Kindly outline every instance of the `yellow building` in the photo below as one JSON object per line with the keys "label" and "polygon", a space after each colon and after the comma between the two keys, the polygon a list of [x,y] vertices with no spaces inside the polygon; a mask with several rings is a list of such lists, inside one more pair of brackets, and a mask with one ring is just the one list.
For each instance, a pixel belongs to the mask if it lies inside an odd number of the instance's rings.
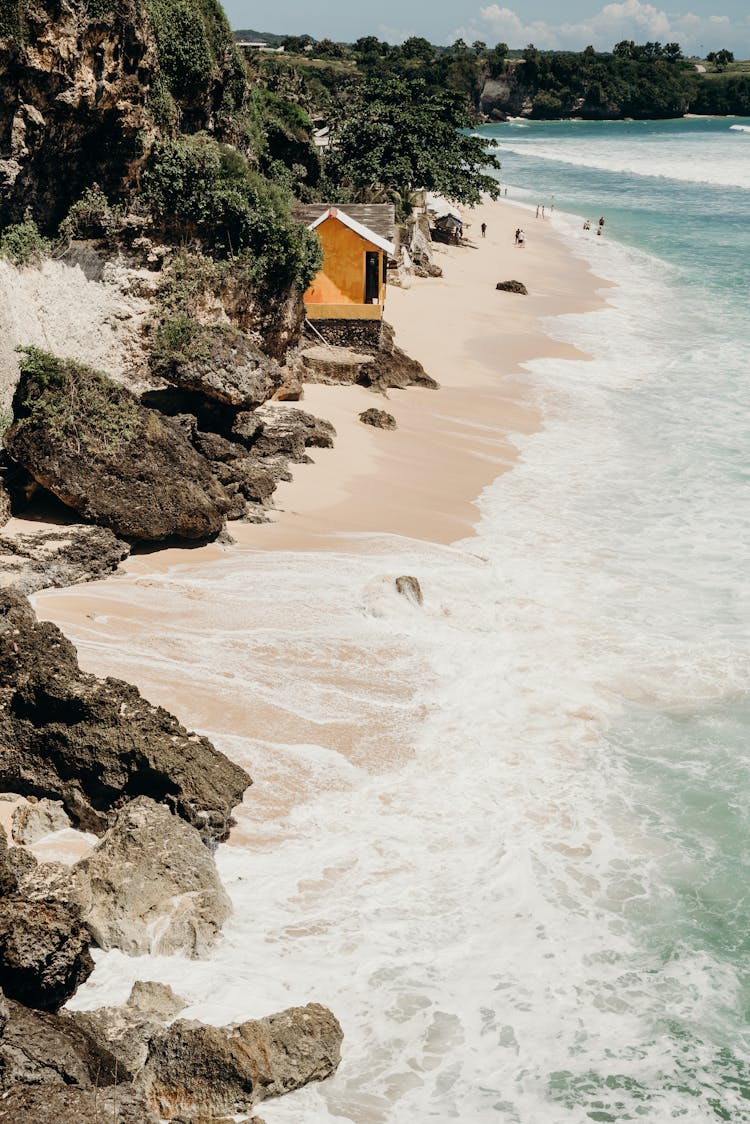
{"label": "yellow building", "polygon": [[386,293],[388,259],[396,254],[393,239],[395,215],[393,206],[383,204],[343,206],[320,204],[298,207],[296,217],[317,233],[323,247],[324,263],[303,297],[308,320],[316,322],[316,328],[322,327],[317,321],[382,321]]}

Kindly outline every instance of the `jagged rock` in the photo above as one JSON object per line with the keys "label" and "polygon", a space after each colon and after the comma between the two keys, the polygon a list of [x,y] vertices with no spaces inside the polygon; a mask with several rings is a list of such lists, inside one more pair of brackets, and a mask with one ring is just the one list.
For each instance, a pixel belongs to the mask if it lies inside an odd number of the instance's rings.
{"label": "jagged rock", "polygon": [[[144,157],[142,137],[150,128],[147,106],[148,91],[156,75],[157,57],[153,35],[144,6],[129,0],[97,9],[96,15],[89,15],[84,4],[42,1],[24,6],[24,34],[10,40],[0,36],[0,71],[3,75],[3,98],[0,104],[0,135],[4,139],[0,173],[0,223],[19,220],[27,206],[47,224],[56,225],[83,190],[97,181],[108,194],[116,193],[124,178],[132,175],[132,163]],[[12,14],[4,22],[3,32],[12,31]]]}
{"label": "jagged rock", "polygon": [[299,401],[303,395],[303,386],[301,377],[297,371],[286,368],[282,368],[283,381],[280,387],[273,393],[273,401]]}
{"label": "jagged rock", "polygon": [[[78,894],[73,879],[70,866],[61,862],[35,862],[31,868],[19,874],[19,893],[26,901],[42,903],[52,901],[71,907],[78,912]],[[23,853],[30,855],[29,851]]]}
{"label": "jagged rock", "polygon": [[256,413],[247,411],[241,411],[236,416],[233,422],[231,429],[232,436],[235,437],[245,445],[249,447],[262,430],[263,426],[261,419]]}
{"label": "jagged rock", "polygon": [[194,444],[201,454],[211,461],[226,462],[244,454],[245,450],[242,444],[227,439],[219,434],[197,431],[194,436]]}
{"label": "jagged rock", "polygon": [[261,434],[255,440],[253,450],[256,455],[263,456],[283,455],[295,461],[302,461],[307,447],[332,448],[336,432],[331,423],[298,409],[271,405],[266,405],[257,409],[256,414],[261,420],[263,427]]}
{"label": "jagged rock", "polygon": [[4,831],[0,826],[0,898],[14,893],[17,889],[18,879],[17,873],[10,857],[7,839]]}
{"label": "jagged rock", "polygon": [[22,847],[10,847],[7,852],[7,864],[18,881],[20,883],[34,872],[38,864],[37,860],[31,852]]}
{"label": "jagged rock", "polygon": [[245,411],[270,399],[285,381],[278,363],[263,352],[247,337],[237,330],[224,325],[199,326],[191,325],[192,336],[187,359],[182,352],[171,353],[169,360],[158,365],[155,372],[171,384],[184,390],[199,392],[222,403]]}
{"label": "jagged rock", "polygon": [[12,820],[12,836],[14,841],[20,845],[31,846],[45,835],[71,827],[70,821],[61,802],[47,799],[42,799],[33,803],[21,804],[14,809]]}
{"label": "jagged rock", "polygon": [[419,581],[416,577],[408,575],[403,575],[395,578],[395,584],[397,592],[418,606],[423,606],[423,595]]}
{"label": "jagged rock", "polygon": [[255,503],[268,503],[277,487],[278,477],[267,465],[265,461],[253,456],[247,456],[225,464],[219,464],[215,466],[218,476],[226,486],[234,484],[245,498]]}
{"label": "jagged rock", "polygon": [[84,525],[73,525],[52,530],[44,529],[0,537],[0,586],[12,585],[28,594],[43,588],[67,586],[97,579],[115,571],[122,560],[130,554],[130,547],[108,528]]}
{"label": "jagged rock", "polygon": [[304,378],[307,382],[337,385],[351,385],[363,382],[363,369],[372,365],[374,361],[373,355],[357,352],[344,347],[317,345],[306,349],[301,354]]}
{"label": "jagged rock", "polygon": [[143,1092],[125,1085],[103,1088],[84,1088],[60,1085],[36,1087],[20,1085],[11,1090],[0,1102],[0,1124],[93,1124],[159,1124],[159,1118],[150,1106]]}
{"label": "jagged rock", "polygon": [[382,326],[381,340],[379,350],[374,353],[374,362],[372,366],[363,369],[363,384],[381,391],[393,388],[400,389],[413,385],[434,389],[438,387],[438,383],[427,374],[421,364],[408,356],[395,343],[394,331],[391,325],[384,322]]}
{"label": "jagged rock", "polygon": [[89,938],[82,928],[75,910],[58,902],[29,902],[17,896],[8,896],[0,900],[0,987],[8,997],[29,1006],[47,1010],[58,1009],[90,974],[94,966],[89,951]]}
{"label": "jagged rock", "polygon": [[301,1008],[293,1008],[265,1019],[247,1022],[233,1028],[216,1028],[180,1019],[153,1041],[143,1076],[153,1104],[166,1118],[248,1111],[259,1101],[297,1089],[313,1081],[320,1081],[334,1073],[340,1061],[341,1027],[331,1012],[317,1003]]}
{"label": "jagged rock", "polygon": [[0,476],[0,527],[5,526],[11,517],[12,513],[11,506],[11,496],[5,483],[4,479]]}
{"label": "jagged rock", "polygon": [[164,807],[145,797],[138,797],[118,811],[114,823],[93,852],[75,865],[71,873],[77,890],[82,919],[98,946],[104,949],[118,948],[130,955],[179,953],[191,956],[205,955],[232,908],[221,883],[212,857],[197,832]]}
{"label": "jagged rock", "polygon": [[22,361],[21,377],[13,399],[14,422],[4,435],[7,453],[28,470],[37,482],[87,519],[108,527],[126,539],[162,540],[174,536],[189,539],[205,539],[219,533],[231,502],[204,460],[192,446],[176,422],[142,406],[132,394],[97,371],[34,350]]}
{"label": "jagged rock", "polygon": [[114,678],[103,680],[79,670],[75,648],[52,623],[38,622],[26,598],[11,589],[0,592],[0,788],[27,796],[44,796],[62,801],[75,826],[100,834],[108,827],[108,813],[122,800],[144,795],[165,803],[208,838],[224,839],[231,825],[231,812],[251,782],[246,773],[214,748],[208,739],[187,731],[170,713],[145,701],[135,687]]}
{"label": "jagged rock", "polygon": [[128,999],[126,1003],[126,1009],[140,1016],[163,1020],[171,1019],[186,1007],[186,1001],[176,994],[170,986],[158,981],[136,981],[133,985]]}
{"label": "jagged rock", "polygon": [[[83,1027],[77,1025],[66,1015],[33,1010],[8,999],[5,1025],[0,1043],[0,1089],[7,1089],[16,1084],[41,1085],[48,1093],[55,1085],[76,1085],[85,1087],[114,1085],[119,1079],[116,1060],[112,1053]],[[1,1097],[0,1106],[7,1103],[7,1097]],[[33,1118],[19,1117],[24,1120]]]}
{"label": "jagged rock", "polygon": [[359,414],[360,421],[367,425],[382,429],[394,430],[398,427],[395,418],[390,414],[385,411],[374,408],[370,408]]}
{"label": "jagged rock", "polygon": [[142,1070],[147,1060],[151,1039],[164,1030],[163,1023],[178,1013],[187,1005],[170,988],[163,984],[139,982],[134,985],[127,1003],[119,1008],[102,1008],[91,1011],[65,1012],[64,1016],[91,1038],[104,1045],[116,1060],[120,1080],[133,1081]]}
{"label": "jagged rock", "polygon": [[524,284],[516,280],[509,280],[511,281],[500,282],[496,284],[496,290],[501,291],[505,291],[522,295],[528,295],[528,290]]}

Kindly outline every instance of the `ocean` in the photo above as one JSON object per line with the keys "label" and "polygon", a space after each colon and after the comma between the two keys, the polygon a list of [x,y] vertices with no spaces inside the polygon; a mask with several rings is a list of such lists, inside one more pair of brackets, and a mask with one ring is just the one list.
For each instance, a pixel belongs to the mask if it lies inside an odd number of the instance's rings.
{"label": "ocean", "polygon": [[[590,1121],[750,1121],[750,610],[747,571],[750,530],[750,345],[747,337],[750,246],[750,121],[708,119],[671,122],[513,123],[481,129],[498,140],[509,200],[531,206],[526,231],[532,239],[538,202],[578,256],[611,283],[606,309],[549,321],[548,332],[589,352],[592,361],[534,361],[525,376],[545,417],[540,432],[515,439],[521,460],[481,495],[476,536],[447,548],[383,536],[318,554],[229,554],[225,561],[111,587],[76,640],[88,666],[139,667],[142,682],[181,689],[191,723],[248,766],[257,781],[241,819],[243,845],[219,848],[218,861],[236,910],[214,955],[204,962],[98,955],[96,974],[74,1002],[81,1007],[124,998],[135,978],[162,978],[192,1002],[187,1015],[222,1023],[317,999],[333,1008],[345,1029],[344,1063],[335,1079],[261,1107],[268,1124],[399,1124],[457,1120],[470,1124],[585,1124]],[[119,587],[130,600],[128,652],[114,648],[105,626]],[[426,596],[422,610],[394,594],[390,576],[417,574]],[[172,627],[155,638],[153,625],[168,600]],[[220,716],[207,728],[208,698]]]}

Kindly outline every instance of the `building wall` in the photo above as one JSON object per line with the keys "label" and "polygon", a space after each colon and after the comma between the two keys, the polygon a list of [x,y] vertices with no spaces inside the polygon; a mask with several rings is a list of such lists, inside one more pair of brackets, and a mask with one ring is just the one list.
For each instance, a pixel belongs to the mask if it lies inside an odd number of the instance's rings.
{"label": "building wall", "polygon": [[379,302],[383,303],[385,286],[382,280],[382,253],[374,246],[334,218],[329,218],[316,229],[324,251],[324,261],[322,269],[313,281],[305,294],[304,300],[307,305],[322,304],[331,305],[364,304],[365,284],[365,255],[367,251],[379,252]]}

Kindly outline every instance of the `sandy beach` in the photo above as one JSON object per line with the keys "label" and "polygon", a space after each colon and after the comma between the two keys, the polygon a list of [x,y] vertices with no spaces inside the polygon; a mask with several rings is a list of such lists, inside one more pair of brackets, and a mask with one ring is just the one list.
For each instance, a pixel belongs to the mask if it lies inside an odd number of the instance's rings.
{"label": "sandy beach", "polygon": [[[221,606],[207,602],[199,583],[231,568],[234,582],[246,568],[249,582],[268,581],[263,575],[288,565],[303,566],[305,552],[363,552],[372,547],[374,535],[387,536],[388,547],[404,550],[403,569],[419,543],[444,545],[469,537],[479,514],[475,502],[484,487],[514,464],[513,433],[531,433],[543,425],[522,365],[538,357],[581,358],[580,352],[543,334],[543,319],[600,307],[603,284],[567,248],[550,223],[511,203],[487,203],[468,214],[470,246],[438,248],[444,278],[415,280],[409,289],[390,288],[386,312],[400,345],[439,382],[440,388],[391,391],[387,399],[357,386],[306,385],[302,407],[333,422],[339,435],[333,450],[314,450],[314,463],[297,467],[293,481],[278,488],[273,524],[230,524],[236,544],[141,553],[129,558],[118,575],[104,581],[39,593],[33,598],[38,614],[57,623],[78,646],[82,666],[100,675],[113,674],[134,682],[150,700],[168,708],[188,725],[217,737],[262,739],[266,744],[322,744],[353,762],[376,770],[409,753],[400,710],[412,689],[382,669],[384,689],[395,705],[377,707],[369,717],[379,731],[378,752],[369,759],[358,710],[350,720],[311,718],[273,690],[260,699],[230,691],[234,666],[216,669],[219,679],[205,673],[204,636],[223,619]],[[257,781],[246,797],[233,840],[241,843],[264,836],[264,819],[284,816],[305,791],[305,777],[281,778],[278,763],[265,753],[240,759]],[[277,666],[294,660],[296,622],[284,616],[283,601],[290,597],[289,576],[280,579],[275,598],[265,589],[257,604],[224,624],[246,635],[273,624]],[[338,655],[329,667],[306,672],[356,699],[366,673]],[[362,425],[358,413],[373,405],[385,408],[398,420],[395,432]],[[497,280],[523,280],[529,296],[495,291]],[[155,641],[165,651],[180,650],[179,658],[143,659]],[[528,234],[524,249],[515,247],[514,230],[521,224]],[[487,238],[480,237],[480,222],[487,222]],[[228,652],[217,659],[234,661]]]}

